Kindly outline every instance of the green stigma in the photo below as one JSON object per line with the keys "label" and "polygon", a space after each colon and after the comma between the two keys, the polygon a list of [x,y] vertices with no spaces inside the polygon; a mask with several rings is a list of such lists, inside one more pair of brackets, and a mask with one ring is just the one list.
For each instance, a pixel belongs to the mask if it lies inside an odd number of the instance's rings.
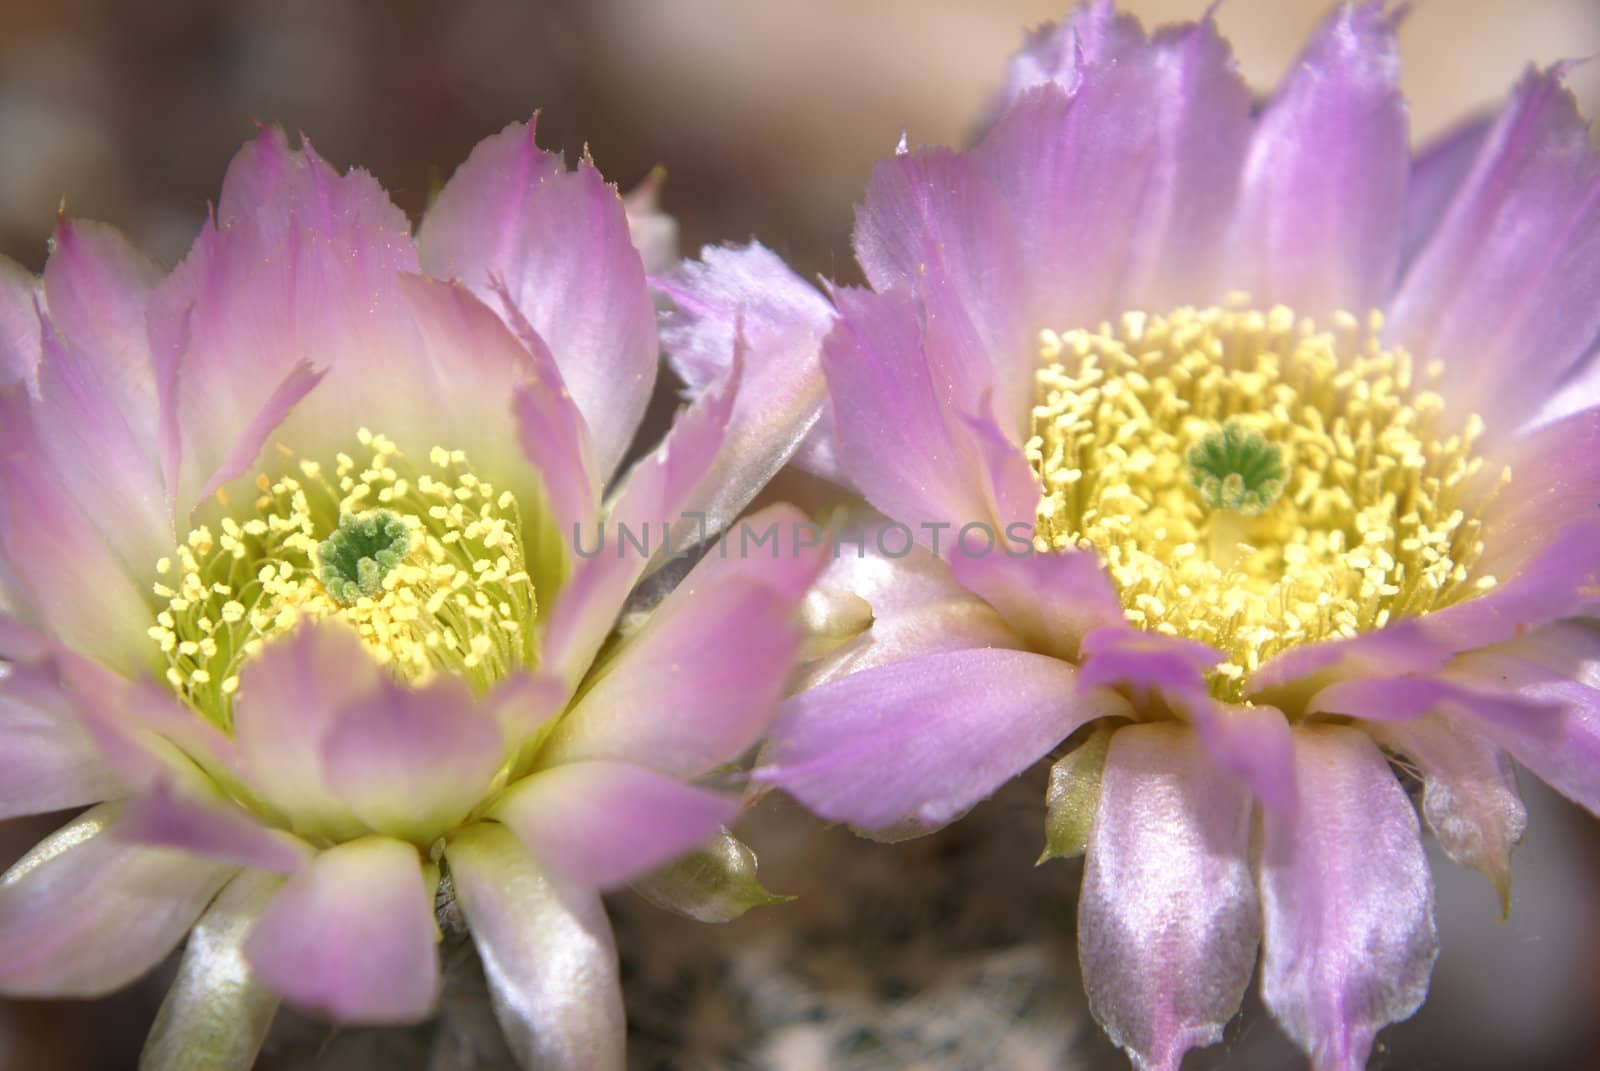
{"label": "green stigma", "polygon": [[410,534],[405,524],[391,513],[378,511],[360,516],[341,515],[336,531],[319,544],[320,578],[329,595],[341,605],[352,605],[362,597],[375,597],[381,592],[383,577],[406,557],[410,544]]}
{"label": "green stigma", "polygon": [[1257,516],[1278,500],[1284,488],[1284,473],[1281,447],[1229,421],[1220,430],[1211,432],[1187,453],[1191,483],[1210,507],[1234,512],[1244,516]]}

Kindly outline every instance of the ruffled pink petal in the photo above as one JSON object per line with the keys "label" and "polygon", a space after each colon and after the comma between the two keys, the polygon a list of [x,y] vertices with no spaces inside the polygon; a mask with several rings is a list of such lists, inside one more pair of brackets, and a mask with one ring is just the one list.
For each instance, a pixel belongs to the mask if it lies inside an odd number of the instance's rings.
{"label": "ruffled pink petal", "polygon": [[1049,43],[1053,58],[1033,50],[1053,71],[1016,96],[977,149],[977,157],[1012,209],[1029,271],[1029,302],[1033,329],[1090,327],[1131,308],[1165,309],[1177,303],[1210,301],[1219,296],[1223,246],[1250,131],[1250,96],[1232,61],[1231,51],[1210,20],[1164,31],[1147,41],[1134,20],[1114,17],[1110,4],[1098,4],[1071,17]]}
{"label": "ruffled pink petal", "polygon": [[1430,240],[1468,174],[1492,125],[1486,117],[1463,122],[1426,145],[1413,161],[1407,191],[1403,264],[1407,269]]}
{"label": "ruffled pink petal", "polygon": [[314,855],[310,846],[291,835],[262,824],[257,818],[223,801],[184,795],[163,784],[126,802],[111,835],[127,843],[175,849],[188,854],[269,871],[289,873],[300,869]]}
{"label": "ruffled pink petal", "polygon": [[1022,648],[1025,643],[991,606],[954,580],[949,565],[921,547],[897,536],[890,523],[864,511],[849,516],[838,528],[838,548],[814,586],[818,599],[863,600],[871,614],[869,628],[807,667],[797,692],[865,669],[947,651],[980,648]]}
{"label": "ruffled pink petal", "polygon": [[517,123],[479,144],[443,189],[423,220],[417,237],[426,271],[440,279],[458,279],[490,302],[496,281],[502,283],[520,314],[548,344],[577,405],[591,427],[601,476],[612,473],[632,440],[655,381],[658,353],[655,321],[639,253],[632,243],[624,203],[586,157],[575,171],[567,171],[559,158],[536,147],[533,124]]}
{"label": "ruffled pink petal", "polygon": [[1511,853],[1526,831],[1527,813],[1517,789],[1514,765],[1507,754],[1468,724],[1442,713],[1406,722],[1367,727],[1383,746],[1413,762],[1424,780],[1422,812],[1444,851],[1457,863],[1480,871],[1495,885],[1504,910],[1509,910]]}
{"label": "ruffled pink petal", "polygon": [[739,799],[682,782],[653,770],[623,762],[591,761],[555,766],[533,774],[505,792],[492,814],[513,830],[533,855],[570,882],[589,888],[614,889],[704,844],[739,811]]}
{"label": "ruffled pink petal", "polygon": [[948,652],[868,669],[794,696],[783,706],[774,725],[765,764],[752,773],[754,780],[781,788],[823,818],[847,822],[870,831],[903,825],[936,826],[948,823],[1033,763],[1083,723],[1127,711],[1123,702],[1110,692],[1083,694],[1074,666],[1053,658],[1021,651],[984,649]]}
{"label": "ruffled pink petal", "polygon": [[1005,83],[996,108],[1001,111],[1014,104],[1032,88],[1052,83],[1069,95],[1076,91],[1082,78],[1082,67],[1086,62],[1103,63],[1123,61],[1135,55],[1145,43],[1142,27],[1133,15],[1116,13],[1114,0],[1091,0],[1079,6],[1060,22],[1048,24],[1025,33],[1024,45],[1008,59]]}
{"label": "ruffled pink petal", "polygon": [[1386,0],[1341,5],[1321,27],[1259,121],[1251,143],[1232,246],[1236,286],[1248,290],[1258,307],[1281,303],[1325,323],[1338,310],[1362,315],[1385,305],[1400,264],[1410,161],[1407,110],[1398,88],[1399,64],[1391,14],[1385,12]]}
{"label": "ruffled pink petal", "polygon": [[34,392],[36,388],[34,373],[40,355],[39,304],[41,287],[36,277],[8,258],[0,257],[0,388],[21,382],[26,392]]}
{"label": "ruffled pink petal", "polygon": [[1575,621],[1552,625],[1504,647],[1466,656],[1451,666],[1451,676],[1476,688],[1513,691],[1519,699],[1539,705],[1535,712],[1506,705],[1463,704],[1462,711],[1473,718],[1472,725],[1509,752],[1540,779],[1594,813],[1600,814],[1600,637],[1590,624]]}
{"label": "ruffled pink petal", "polygon": [[304,835],[336,840],[358,835],[364,830],[329,784],[323,761],[323,742],[340,709],[375,692],[381,679],[381,670],[349,629],[333,622],[300,625],[291,635],[266,647],[243,668],[234,707],[234,734],[252,787],[285,816],[292,828]]}
{"label": "ruffled pink petal", "polygon": [[6,742],[0,750],[0,819],[67,809],[115,798],[122,794],[121,782],[106,764],[77,720],[68,701],[46,668],[12,662],[0,674],[0,738]]}
{"label": "ruffled pink petal", "polygon": [[1433,917],[1433,887],[1413,806],[1371,739],[1356,730],[1340,727],[1298,728],[1294,742],[1298,807],[1264,810],[1259,884],[1264,917],[1263,1000],[1285,1031],[1311,1058],[1316,1071],[1360,1071],[1365,1068],[1375,1035],[1384,1025],[1409,1017],[1424,1000],[1438,946]]}
{"label": "ruffled pink petal", "polygon": [[872,286],[879,291],[895,288],[939,294],[938,316],[930,310],[923,323],[932,349],[960,349],[960,359],[941,361],[933,383],[944,408],[976,413],[976,400],[991,390],[1001,399],[1001,413],[1025,420],[1025,408],[1031,396],[1038,324],[1030,324],[1022,300],[1021,247],[1005,202],[969,156],[944,150],[901,151],[875,168],[856,216],[853,238],[856,256]]}
{"label": "ruffled pink petal", "polygon": [[148,598],[72,500],[63,474],[53,466],[43,446],[38,416],[20,383],[0,389],[0,575],[5,581],[5,602],[26,620],[49,632],[68,646],[129,675],[140,673],[156,661],[156,649],[145,633],[152,619]]}
{"label": "ruffled pink petal", "polygon": [[694,500],[719,452],[738,391],[742,365],[736,362],[727,380],[702,395],[675,423],[661,444],[631,469],[596,531],[571,532],[580,562],[557,598],[546,623],[542,663],[545,670],[564,676],[574,688],[607,634],[612,630],[629,592],[651,564],[663,556],[663,541],[680,548],[693,540],[697,527],[693,518],[684,517],[684,508]]}
{"label": "ruffled pink petal", "polygon": [[311,865],[289,879],[264,910],[245,944],[245,958],[262,983],[296,1005],[342,1022],[400,1023],[417,1021],[432,1012],[440,988],[434,916],[434,880],[427,875],[414,847],[398,841],[377,837],[342,843],[317,855]]}
{"label": "ruffled pink petal", "polygon": [[385,678],[371,691],[338,709],[320,742],[323,771],[329,789],[371,830],[421,843],[432,840],[459,822],[482,799],[506,752],[503,732],[486,707],[476,704],[464,681],[447,677],[418,689]]}
{"label": "ruffled pink petal", "polygon": [[49,313],[38,370],[40,436],[70,492],[133,577],[150,575],[156,558],[170,551],[175,541],[160,465],[157,394],[146,324],[146,308],[161,271],[113,229],[100,224],[64,221],[57,224],[42,282]]}
{"label": "ruffled pink petal", "polygon": [[[271,127],[241,151],[228,170],[214,223],[208,223],[183,263],[157,288],[150,302],[150,330],[161,406],[163,465],[181,516],[242,460],[246,466],[277,421],[292,448],[314,456],[344,448],[358,425],[384,428],[371,400],[399,393],[400,404],[386,406],[398,415],[427,412],[404,394],[418,377],[416,349],[394,284],[398,273],[418,270],[408,222],[369,175],[357,170],[339,177],[307,147],[292,152],[282,132]],[[322,388],[296,408],[291,385],[307,385],[299,366],[326,375]]]}
{"label": "ruffled pink petal", "polygon": [[[40,447],[52,464],[62,487],[131,578],[154,579],[154,561],[171,552],[176,542],[154,435],[154,405],[141,397],[118,397],[128,387],[109,378],[119,372],[104,359],[61,335],[47,322],[42,335],[42,355],[37,371],[40,396],[32,420]],[[149,428],[137,426],[147,415]]]}
{"label": "ruffled pink petal", "polygon": [[526,535],[558,542],[570,537],[573,524],[590,522],[598,510],[599,484],[588,427],[574,403],[545,342],[510,309],[506,321],[464,287],[415,275],[402,275],[397,283],[411,314],[421,350],[431,371],[421,404],[431,411],[426,422],[433,441],[414,444],[419,453],[435,446],[464,450],[480,473],[519,497],[526,515],[540,496],[547,502],[551,531]]}
{"label": "ruffled pink petal", "polygon": [[1113,735],[1102,775],[1100,800],[1087,852],[1078,922],[1080,959],[1091,1010],[1113,1041],[1129,1052],[1138,1067],[1152,1071],[1177,1071],[1185,1051],[1221,1040],[1224,1025],[1236,1013],[1253,971],[1262,922],[1249,862],[1252,803],[1245,788],[1211,763],[1191,732],[1172,724],[1126,726]]}
{"label": "ruffled pink petal", "polygon": [[187,857],[180,853],[122,842],[113,835],[119,809],[114,803],[93,808],[47,838],[0,877],[0,964],[0,992],[13,996],[44,997],[92,997],[115,991],[151,969],[170,952],[236,867]]}
{"label": "ruffled pink petal", "polygon": [[675,370],[694,393],[705,389],[730,371],[737,346],[745,355],[744,377],[716,469],[718,475],[708,482],[709,500],[696,507],[707,514],[707,528],[718,531],[785,462],[835,482],[842,479],[827,441],[832,421],[825,413],[826,393],[819,360],[821,345],[834,320],[832,307],[816,289],[798,277],[771,251],[754,242],[742,247],[705,247],[699,261],[686,262],[671,274],[653,281],[657,290],[672,301],[660,336]]}
{"label": "ruffled pink petal", "polygon": [[1120,625],[1124,620],[1121,603],[1096,554],[1088,552],[1037,553],[1031,546],[1031,536],[1019,528],[1022,539],[981,555],[958,553],[951,557],[951,574],[962,586],[984,598],[1033,649],[1062,658],[1075,659],[1083,637],[1096,628]]}
{"label": "ruffled pink petal", "polygon": [[151,464],[157,463],[157,391],[145,317],[150,295],[162,276],[160,268],[136,249],[115,229],[98,223],[62,220],[56,226],[42,280],[50,322],[71,347],[84,355],[113,408]]}
{"label": "ruffled pink petal", "polygon": [[[555,574],[563,578],[572,569],[570,539],[599,515],[602,488],[589,427],[574,403],[549,348],[501,291],[500,309],[522,347],[515,355],[505,345],[505,334],[486,320],[487,309],[453,284],[447,288],[412,277],[402,277],[402,286],[414,292],[414,299],[430,292],[436,304],[444,299],[450,310],[495,349],[516,361],[516,382],[507,382],[503,362],[484,362],[472,388],[458,392],[457,423],[467,441],[483,441],[482,398],[510,395],[514,431],[524,464],[511,466],[496,475],[526,495],[528,481],[536,481],[538,494],[552,524],[524,532],[525,552],[530,562],[556,562]],[[450,346],[436,346],[441,374],[448,374]],[[554,596],[541,585],[538,592],[542,602]],[[498,455],[500,443],[490,442],[490,456]],[[475,416],[480,423],[477,435],[469,431]]]}
{"label": "ruffled pink petal", "polygon": [[1403,282],[1390,311],[1389,337],[1425,358],[1448,363],[1451,403],[1493,415],[1492,434],[1507,432],[1529,415],[1589,348],[1600,329],[1600,158],[1589,148],[1587,127],[1558,70],[1528,75],[1491,131],[1438,227]]}
{"label": "ruffled pink petal", "polygon": [[[783,547],[776,558],[747,557],[713,548],[653,612],[647,624],[623,641],[557,728],[546,753],[552,763],[588,759],[615,759],[641,764],[678,776],[694,776],[738,756],[761,736],[779,701],[804,636],[797,611],[801,598],[824,564],[821,545],[805,548]],[[745,518],[740,524],[761,531],[775,526],[783,543],[809,521],[794,507],[775,506]]]}
{"label": "ruffled pink petal", "polygon": [[520,1065],[556,1071],[620,1071],[624,1066],[625,1024],[616,950],[599,894],[569,883],[531,857],[513,834],[495,823],[479,823],[454,838],[445,850],[454,890],[477,945],[498,1022]]}
{"label": "ruffled pink petal", "polygon": [[848,474],[874,507],[910,528],[924,546],[942,529],[947,547],[958,529],[969,523],[986,524],[998,535],[1012,518],[998,515],[996,483],[1007,490],[1006,511],[1014,509],[1012,485],[1031,478],[1019,448],[1009,451],[1020,476],[990,468],[996,458],[971,419],[985,402],[981,397],[950,398],[961,410],[945,408],[925,344],[921,309],[910,293],[840,290],[834,296],[842,319],[824,344],[823,361],[834,412],[840,456]]}

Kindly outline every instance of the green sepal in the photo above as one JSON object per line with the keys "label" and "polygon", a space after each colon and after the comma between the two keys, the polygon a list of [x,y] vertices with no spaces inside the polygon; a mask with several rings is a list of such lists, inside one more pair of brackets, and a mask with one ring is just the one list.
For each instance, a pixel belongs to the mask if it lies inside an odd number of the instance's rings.
{"label": "green sepal", "polygon": [[1100,795],[1104,763],[1114,728],[1102,727],[1093,731],[1084,742],[1052,766],[1046,796],[1047,811],[1044,850],[1035,865],[1057,858],[1071,858],[1084,854],[1087,848]]}
{"label": "green sepal", "polygon": [[243,958],[243,945],[256,920],[284,880],[280,874],[245,869],[226,885],[197,923],[190,936],[175,979],[155,1019],[140,1058],[139,1071],[249,1071],[276,1013],[280,999],[255,980]]}
{"label": "green sepal", "polygon": [[659,907],[705,923],[723,923],[733,921],[752,908],[790,902],[794,896],[774,894],[763,887],[757,878],[757,858],[749,847],[725,830],[705,848],[643,878],[632,886],[637,893]]}

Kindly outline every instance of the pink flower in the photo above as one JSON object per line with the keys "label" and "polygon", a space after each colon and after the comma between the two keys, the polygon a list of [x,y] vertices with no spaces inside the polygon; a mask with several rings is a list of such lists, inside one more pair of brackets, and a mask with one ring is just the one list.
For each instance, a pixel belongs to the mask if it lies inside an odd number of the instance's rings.
{"label": "pink flower", "polygon": [[[988,128],[970,151],[902,149],[876,169],[856,219],[855,251],[871,287],[816,294],[760,247],[713,251],[663,284],[681,310],[666,339],[688,380],[709,383],[727,363],[734,309],[747,332],[750,373],[775,411],[789,405],[796,465],[855,487],[882,515],[820,582],[873,604],[873,628],[818,664],[779,716],[759,777],[830,819],[897,836],[947,823],[1065,742],[1051,780],[1049,856],[1088,853],[1079,915],[1081,959],[1094,1015],[1141,1068],[1176,1068],[1188,1049],[1219,1040],[1261,954],[1264,1003],[1319,1069],[1364,1067],[1377,1030],[1421,1005],[1436,952],[1432,885],[1415,812],[1387,760],[1399,756],[1424,777],[1423,814],[1448,853],[1507,889],[1510,852],[1525,828],[1512,759],[1592,811],[1600,808],[1600,635],[1574,617],[1600,592],[1600,431],[1592,356],[1600,325],[1600,165],[1559,70],[1527,75],[1494,123],[1473,126],[1413,162],[1390,16],[1376,3],[1339,6],[1271,101],[1259,112],[1210,20],[1154,34],[1097,1],[1027,40]],[[818,362],[826,375],[827,403],[810,400]]]}
{"label": "pink flower", "polygon": [[639,528],[696,507],[724,449],[738,372],[706,395],[602,502],[653,389],[658,358],[654,314],[621,200],[587,160],[570,172],[519,124],[481,144],[439,196],[417,234],[366,173],[340,175],[269,128],[233,161],[214,216],[183,263],[166,278],[108,228],[63,221],[41,282],[9,269],[0,282],[0,362],[10,383],[0,395],[0,667],[0,817],[95,804],[0,878],[0,992],[32,996],[90,996],[118,988],[153,967],[193,928],[179,977],[152,1035],[144,1066],[248,1067],[280,997],[344,1021],[401,1022],[428,1015],[438,993],[434,896],[443,873],[472,929],[511,1048],[531,1067],[620,1068],[624,1033],[615,953],[599,897],[717,836],[739,800],[694,781],[744,752],[764,731],[801,638],[794,608],[820,564],[814,554],[753,563],[710,556],[600,653],[651,560],[639,552],[574,556],[570,539],[602,518]]}

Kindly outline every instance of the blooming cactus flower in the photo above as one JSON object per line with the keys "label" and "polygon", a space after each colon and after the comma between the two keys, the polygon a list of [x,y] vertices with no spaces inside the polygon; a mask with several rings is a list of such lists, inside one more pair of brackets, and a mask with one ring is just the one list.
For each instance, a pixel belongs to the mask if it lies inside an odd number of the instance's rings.
{"label": "blooming cactus flower", "polygon": [[232,162],[215,214],[182,264],[165,278],[108,228],[63,221],[40,282],[7,268],[3,286],[5,387],[0,403],[0,569],[7,615],[0,617],[0,816],[95,804],[0,877],[0,992],[31,996],[96,996],[140,976],[194,930],[142,1066],[248,1067],[280,997],[343,1021],[406,1022],[429,1014],[438,994],[435,897],[443,872],[471,928],[511,1047],[529,1067],[620,1068],[623,1036],[616,958],[599,895],[708,841],[737,811],[737,798],[693,782],[748,749],[771,716],[801,637],[794,609],[819,564],[814,554],[753,563],[711,555],[622,636],[606,644],[649,557],[635,552],[573,554],[571,539],[604,518],[636,529],[692,506],[725,441],[738,373],[691,408],[603,505],[600,491],[625,454],[654,383],[658,355],[652,303],[620,198],[587,160],[571,172],[520,124],[483,143],[437,197],[414,242],[407,221],[366,173],[340,174],[267,129]]}
{"label": "blooming cactus flower", "polygon": [[1600,165],[1559,70],[1527,75],[1498,117],[1411,161],[1391,17],[1379,3],[1339,6],[1271,100],[1258,112],[1211,20],[1154,34],[1099,1],[1028,38],[988,128],[970,151],[902,150],[876,168],[855,223],[855,251],[871,287],[816,294],[761,248],[715,251],[665,284],[681,306],[668,345],[693,379],[725,366],[734,308],[749,328],[751,365],[822,363],[830,405],[810,411],[802,467],[848,480],[884,517],[864,531],[846,532],[822,587],[871,602],[873,627],[812,668],[808,689],[785,704],[758,776],[828,818],[893,836],[945,824],[1066,741],[1050,780],[1047,857],[1087,853],[1079,915],[1081,961],[1094,1015],[1141,1068],[1176,1068],[1187,1049],[1219,1040],[1260,957],[1264,1004],[1319,1069],[1363,1067],[1379,1028],[1410,1015],[1424,999],[1437,945],[1420,824],[1391,760],[1422,776],[1422,813],[1448,854],[1508,891],[1510,854],[1525,825],[1512,759],[1592,811],[1600,807],[1600,633],[1573,618],[1600,589],[1600,426],[1591,363],[1600,322]]}

